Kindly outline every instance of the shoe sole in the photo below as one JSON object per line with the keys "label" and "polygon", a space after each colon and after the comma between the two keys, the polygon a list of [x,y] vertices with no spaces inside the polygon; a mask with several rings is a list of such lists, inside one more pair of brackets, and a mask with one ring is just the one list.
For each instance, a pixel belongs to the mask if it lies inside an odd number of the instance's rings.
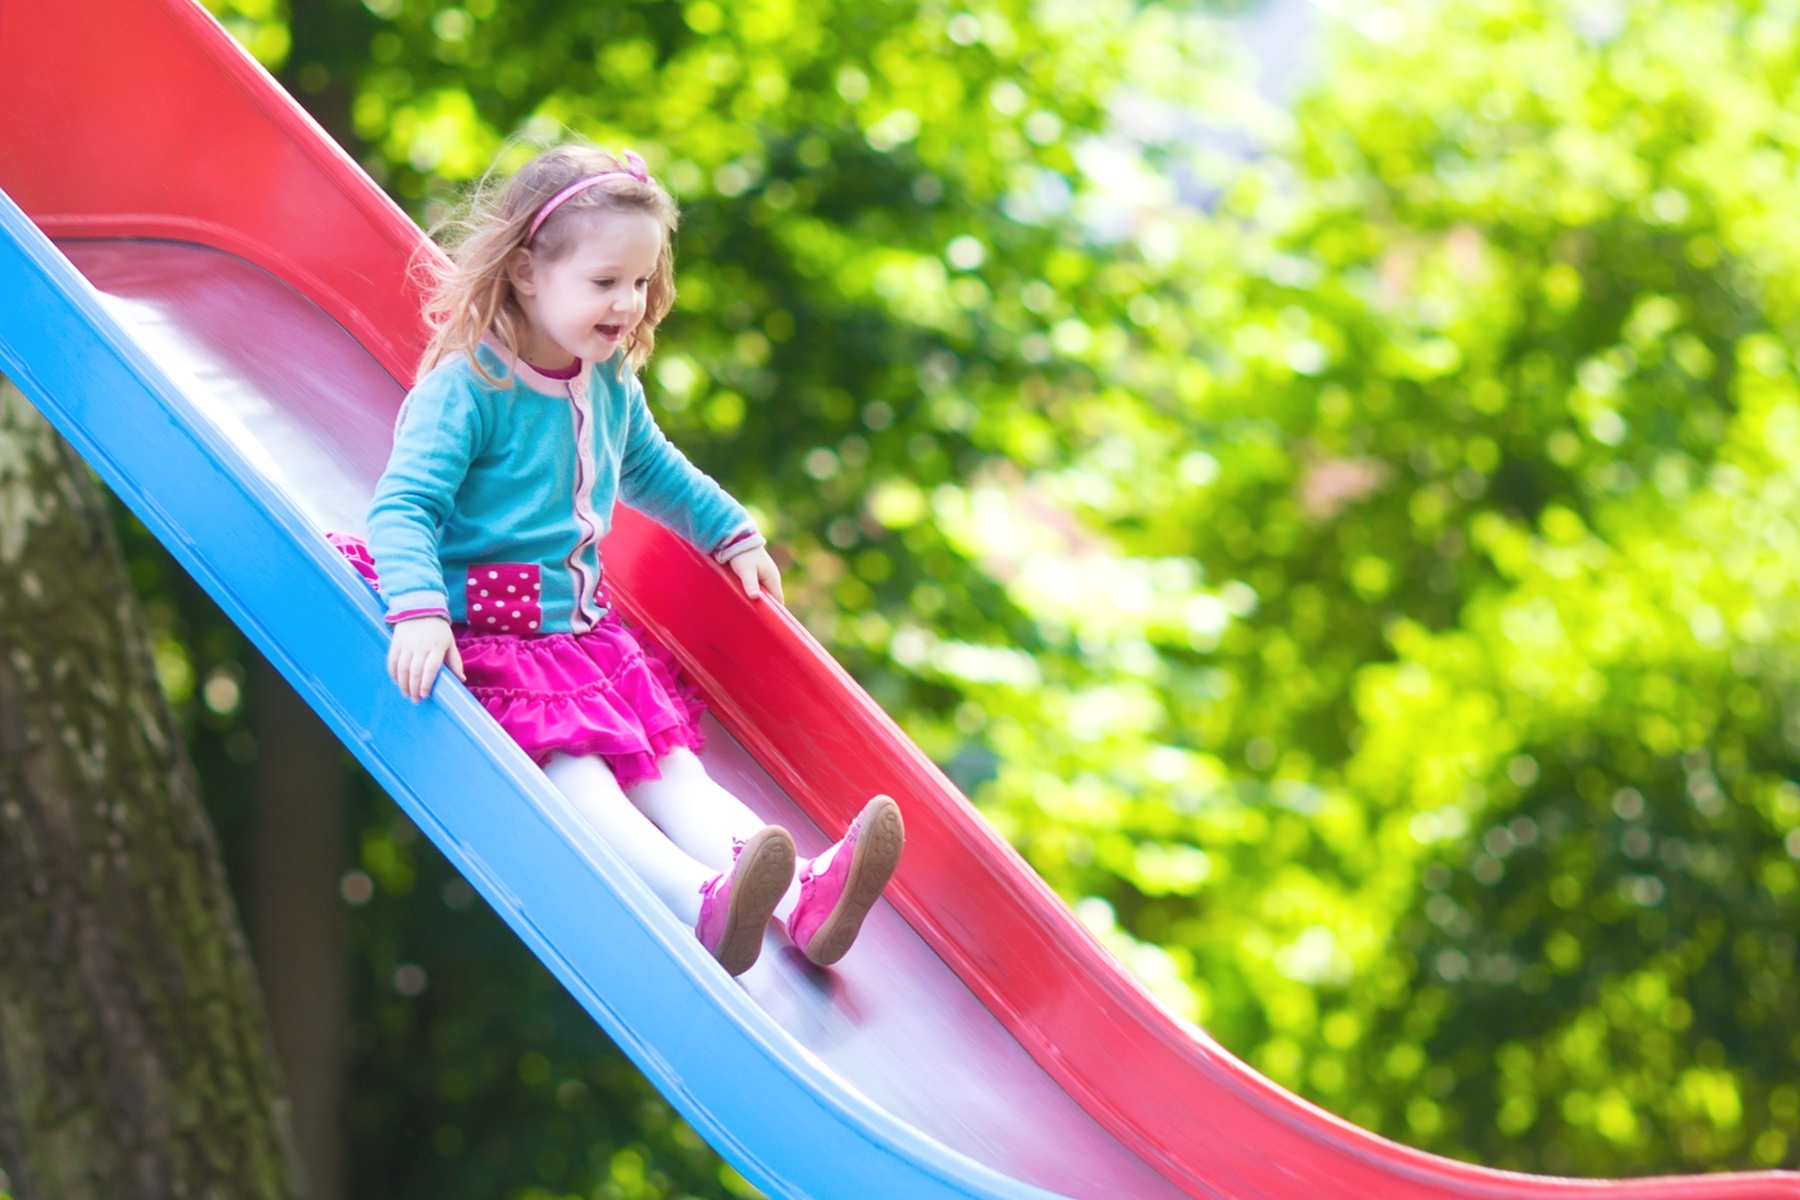
{"label": "shoe sole", "polygon": [[904,827],[899,807],[890,797],[878,796],[864,809],[864,827],[857,841],[845,887],[838,903],[803,950],[807,958],[818,966],[830,966],[843,958],[859,934],[862,923],[894,873],[904,846]]}
{"label": "shoe sole", "polygon": [[768,827],[750,836],[739,855],[739,869],[734,875],[725,928],[713,956],[731,976],[741,975],[757,962],[762,947],[765,928],[775,908],[791,883],[795,868],[795,848],[791,837],[780,827]]}

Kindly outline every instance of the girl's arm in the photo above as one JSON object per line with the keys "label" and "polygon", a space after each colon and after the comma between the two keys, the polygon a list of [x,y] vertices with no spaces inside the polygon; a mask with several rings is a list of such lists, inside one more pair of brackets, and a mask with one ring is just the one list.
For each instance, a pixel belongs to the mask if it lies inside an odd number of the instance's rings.
{"label": "girl's arm", "polygon": [[620,473],[620,498],[683,536],[689,542],[732,568],[750,597],[766,589],[781,599],[780,574],[748,512],[711,478],[697,468],[667,439],[651,417],[639,380],[627,373],[624,381],[629,427]]}
{"label": "girl's arm", "polygon": [[759,598],[763,591],[771,592],[779,603],[784,601],[779,568],[763,544],[759,543],[728,557],[720,557],[732,549],[729,545],[725,551],[716,552],[714,556],[732,569],[748,596],[753,599]]}
{"label": "girl's arm", "polygon": [[368,516],[369,542],[392,623],[419,615],[448,615],[448,604],[438,550],[438,529],[450,518],[456,496],[481,441],[482,415],[470,388],[459,385],[452,371],[440,370],[427,377],[409,394],[398,419],[393,450],[375,491]]}
{"label": "girl's arm", "polygon": [[387,621],[396,627],[388,658],[389,673],[407,696],[416,701],[428,696],[439,667],[447,661],[459,678],[464,674],[449,622],[449,610],[438,552],[438,529],[450,516],[456,495],[482,438],[482,413],[474,396],[445,372],[437,372],[420,382],[402,406],[390,460],[378,484],[368,517],[370,547],[388,604]]}
{"label": "girl's arm", "polygon": [[387,661],[389,674],[407,697],[416,702],[428,697],[440,667],[447,664],[458,678],[467,681],[449,620],[444,616],[426,615],[401,620],[395,626]]}

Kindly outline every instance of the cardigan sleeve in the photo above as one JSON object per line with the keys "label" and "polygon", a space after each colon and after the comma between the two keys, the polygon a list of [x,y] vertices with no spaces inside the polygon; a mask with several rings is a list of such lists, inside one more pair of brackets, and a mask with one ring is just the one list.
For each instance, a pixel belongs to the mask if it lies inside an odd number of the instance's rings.
{"label": "cardigan sleeve", "polygon": [[455,497],[482,442],[482,412],[473,388],[452,366],[433,371],[412,390],[401,408],[391,457],[378,483],[368,516],[369,541],[391,622],[422,615],[449,615],[448,602],[438,550],[439,531],[452,513]]}
{"label": "cardigan sleeve", "polygon": [[626,440],[620,470],[620,498],[674,531],[701,550],[723,562],[764,543],[747,511],[714,480],[697,468],[663,434],[650,413],[641,384],[630,371],[621,371],[628,423]]}

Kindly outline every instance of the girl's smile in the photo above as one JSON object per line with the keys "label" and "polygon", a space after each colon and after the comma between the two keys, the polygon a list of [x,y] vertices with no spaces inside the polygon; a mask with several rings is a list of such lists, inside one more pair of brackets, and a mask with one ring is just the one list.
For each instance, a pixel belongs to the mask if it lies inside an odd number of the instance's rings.
{"label": "girl's smile", "polygon": [[645,316],[649,282],[662,249],[662,228],[652,216],[637,212],[596,212],[581,215],[572,250],[553,260],[529,250],[521,251],[511,271],[515,291],[528,321],[520,352],[528,364],[553,369],[568,367],[574,360],[603,361],[610,359]]}
{"label": "girl's smile", "polygon": [[[780,572],[750,514],[659,433],[638,378],[673,299],[672,239],[678,210],[640,158],[571,144],[540,155],[477,204],[477,221],[426,306],[434,331],[418,383],[409,391],[368,519],[370,545],[394,629],[387,672],[409,700],[425,700],[446,665],[562,792],[591,831],[606,839],[730,975],[750,969],[778,912],[798,952],[818,967],[836,962],[848,949],[897,864],[905,836],[898,806],[885,796],[872,799],[841,840],[817,859],[799,865],[791,835],[762,819],[710,778],[699,758],[699,709],[664,650],[626,624],[606,596],[600,541],[616,500],[637,504],[734,577],[745,599],[781,599]],[[523,396],[563,394],[511,371],[520,361],[567,383],[567,403],[512,403]],[[500,377],[489,372],[477,350],[498,340],[513,358]]]}

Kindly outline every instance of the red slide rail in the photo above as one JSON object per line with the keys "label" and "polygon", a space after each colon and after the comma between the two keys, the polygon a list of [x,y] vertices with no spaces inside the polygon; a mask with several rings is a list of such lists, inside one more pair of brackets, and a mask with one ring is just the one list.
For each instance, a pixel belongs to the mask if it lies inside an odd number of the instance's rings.
{"label": "red slide rail", "polygon": [[[607,547],[609,573],[627,607],[678,654],[722,721],[823,829],[840,831],[869,792],[886,790],[900,801],[908,820],[909,852],[889,894],[898,910],[1051,1076],[1098,1122],[1191,1196],[1271,1199],[1620,1196],[1643,1200],[1800,1198],[1800,1176],[1781,1172],[1619,1181],[1552,1179],[1495,1171],[1420,1153],[1365,1132],[1276,1087],[1158,1007],[908,739],[791,618],[736,598],[720,572],[652,523],[623,510]],[[0,185],[53,237],[152,237],[192,242],[237,254],[296,287],[347,327],[398,380],[409,381],[424,338],[409,265],[424,243],[419,230],[226,33],[191,0],[0,0]]]}

